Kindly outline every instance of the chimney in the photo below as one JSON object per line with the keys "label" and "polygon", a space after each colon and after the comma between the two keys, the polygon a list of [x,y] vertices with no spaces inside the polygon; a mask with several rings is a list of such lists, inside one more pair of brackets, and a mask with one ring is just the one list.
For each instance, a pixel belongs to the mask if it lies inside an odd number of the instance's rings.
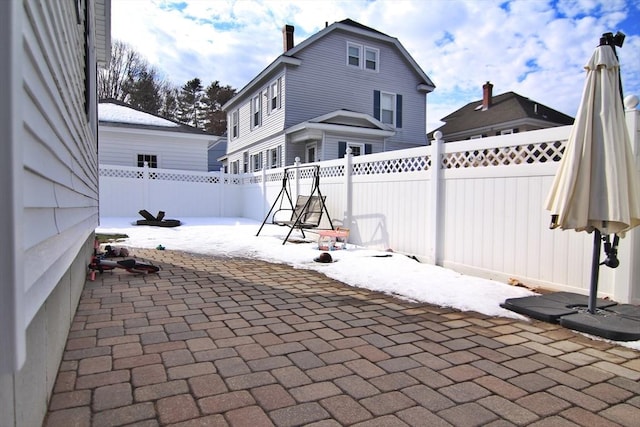
{"label": "chimney", "polygon": [[491,107],[492,101],[492,91],[493,85],[488,81],[482,86],[483,90],[483,95],[482,110],[485,111]]}
{"label": "chimney", "polygon": [[286,52],[294,47],[294,26],[289,25],[285,25],[282,30],[283,36],[283,46],[284,52]]}

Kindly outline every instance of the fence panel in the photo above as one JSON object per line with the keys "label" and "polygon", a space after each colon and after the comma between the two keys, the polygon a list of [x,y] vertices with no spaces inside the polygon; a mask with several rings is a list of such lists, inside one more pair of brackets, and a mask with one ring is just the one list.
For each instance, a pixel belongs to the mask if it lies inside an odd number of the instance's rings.
{"label": "fence panel", "polygon": [[[319,162],[320,187],[334,226],[350,227],[350,243],[408,254],[461,272],[504,281],[515,279],[527,284],[584,293],[588,290],[591,267],[592,235],[570,231],[549,230],[550,215],[543,207],[570,131],[570,126],[445,144],[439,141],[430,146]],[[133,216],[139,209],[164,210],[171,216],[239,216],[262,221],[282,189],[284,168],[270,169],[257,173],[234,175],[105,166],[100,167],[100,200],[102,216]],[[623,239],[620,250],[624,266],[614,271],[601,269],[600,296],[614,296],[620,301],[638,301],[640,294],[639,268],[640,238]],[[314,181],[308,169],[292,169],[287,183],[292,198],[310,193]],[[638,157],[640,136],[639,113],[632,110],[628,116],[635,152]],[[637,229],[627,235],[638,235]],[[321,227],[329,227],[325,220]]]}

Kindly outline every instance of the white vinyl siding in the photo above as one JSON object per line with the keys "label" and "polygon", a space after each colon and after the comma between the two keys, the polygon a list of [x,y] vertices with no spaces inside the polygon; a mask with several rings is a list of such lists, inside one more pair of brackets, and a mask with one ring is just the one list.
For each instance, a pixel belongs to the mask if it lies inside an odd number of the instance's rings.
{"label": "white vinyl siding", "polygon": [[99,148],[100,164],[131,166],[138,166],[138,154],[156,155],[157,167],[164,169],[176,169],[202,171],[208,171],[208,145],[211,140],[211,136],[167,131],[145,130],[120,126],[114,126],[101,122],[99,128],[100,143]]}
{"label": "white vinyl siding", "polygon": [[[266,150],[272,144],[277,144],[273,136],[282,132],[284,124],[286,105],[286,78],[285,74],[279,74],[265,81],[265,85],[248,97],[241,103],[235,107],[239,113],[239,137],[235,139],[229,139],[227,149],[228,160],[232,161],[244,151],[249,151],[250,155],[260,150]],[[273,83],[279,84],[279,99],[277,100],[278,108],[262,115],[262,125],[257,128],[251,128],[252,112],[252,101],[259,95],[262,99],[263,110],[268,109],[271,102],[271,87]],[[282,140],[276,137],[278,144],[282,144]]]}

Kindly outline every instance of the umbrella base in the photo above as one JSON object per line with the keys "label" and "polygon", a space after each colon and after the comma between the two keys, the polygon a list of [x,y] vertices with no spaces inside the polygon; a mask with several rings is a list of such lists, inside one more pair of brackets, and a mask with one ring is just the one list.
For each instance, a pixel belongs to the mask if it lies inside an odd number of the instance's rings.
{"label": "umbrella base", "polygon": [[597,310],[592,314],[587,311],[565,316],[560,319],[560,324],[567,328],[601,337],[616,341],[633,341],[640,340],[640,306],[626,305],[621,304],[602,310]]}
{"label": "umbrella base", "polygon": [[506,309],[532,318],[550,323],[558,323],[566,328],[617,341],[633,341],[640,340],[640,306],[625,304],[618,304],[614,301],[601,299],[596,300],[596,310],[593,314],[587,311],[589,296],[565,292],[556,292],[547,294],[520,298],[507,299],[501,306]]}
{"label": "umbrella base", "polygon": [[[588,307],[589,296],[566,292],[556,292],[547,294],[527,297],[507,299],[501,306],[506,309],[532,318],[550,323],[559,323],[560,317],[578,313],[580,309]],[[596,299],[596,305],[599,309],[614,306],[618,303],[613,301],[601,299]]]}

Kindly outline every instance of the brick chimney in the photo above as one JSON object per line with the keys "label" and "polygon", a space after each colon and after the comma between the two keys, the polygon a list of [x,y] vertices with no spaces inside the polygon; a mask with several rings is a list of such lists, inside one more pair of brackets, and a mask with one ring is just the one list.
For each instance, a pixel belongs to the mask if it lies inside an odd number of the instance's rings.
{"label": "brick chimney", "polygon": [[284,52],[286,52],[294,47],[294,26],[289,25],[285,25],[282,30],[283,36],[283,46]]}
{"label": "brick chimney", "polygon": [[492,91],[493,85],[488,81],[482,86],[483,90],[483,95],[482,110],[484,111],[488,110],[491,106],[492,102]]}

